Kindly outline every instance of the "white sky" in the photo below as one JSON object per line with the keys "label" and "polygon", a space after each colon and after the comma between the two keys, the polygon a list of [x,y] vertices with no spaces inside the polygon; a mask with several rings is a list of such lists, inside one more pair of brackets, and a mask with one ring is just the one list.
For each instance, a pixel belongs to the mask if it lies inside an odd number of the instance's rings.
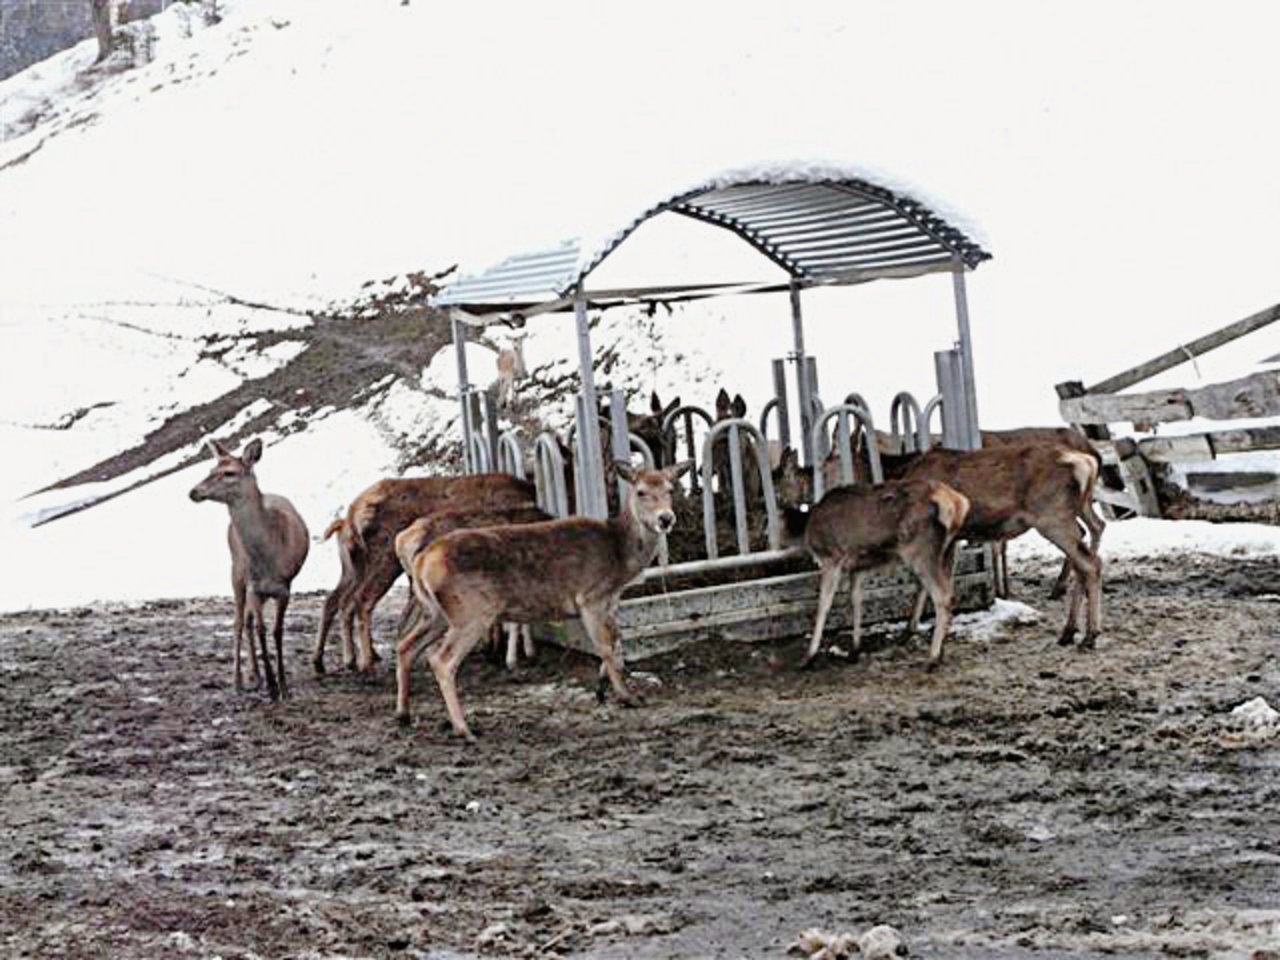
{"label": "white sky", "polygon": [[[434,3],[392,0],[227,0],[224,24],[192,39],[166,34],[154,64],[114,79],[80,115],[93,115],[8,167],[47,135],[48,125],[0,144],[0,436],[12,455],[0,496],[91,462],[115,441],[103,433],[67,439],[12,427],[110,398],[121,403],[111,415],[133,426],[156,413],[194,345],[180,341],[146,342],[119,331],[103,341],[101,315],[191,336],[211,325],[241,322],[190,308],[127,308],[120,301],[173,301],[198,295],[172,277],[276,301],[348,297],[363,280],[462,261],[472,266],[576,233],[619,225],[655,201],[726,168],[786,160],[823,161],[880,173],[973,228],[995,257],[968,277],[981,411],[988,426],[1057,422],[1053,383],[1076,376],[1090,382],[1280,300],[1280,126],[1273,120],[1280,93],[1275,51],[1280,7],[1264,2],[1209,5],[1166,2],[991,3]],[[898,388],[932,393],[932,354],[955,336],[950,279],[879,283],[805,298],[809,347],[820,355],[824,396],[861,389],[880,410]],[[741,325],[741,337],[707,327],[757,410],[772,358],[787,350],[786,300],[769,304],[717,303],[708,312]],[[1270,330],[1160,380],[1191,385],[1243,374],[1280,347],[1280,330]],[[66,61],[54,61],[0,84],[0,124],[12,122]],[[632,263],[680,254],[659,236],[647,249],[637,235]],[[208,377],[187,395],[217,395],[223,381]],[[687,336],[695,318],[672,322],[672,337]]]}

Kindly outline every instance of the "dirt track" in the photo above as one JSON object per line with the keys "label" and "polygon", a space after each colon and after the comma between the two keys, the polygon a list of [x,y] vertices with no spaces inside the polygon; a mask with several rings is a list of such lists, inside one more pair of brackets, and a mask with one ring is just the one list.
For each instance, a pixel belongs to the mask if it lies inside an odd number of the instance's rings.
{"label": "dirt track", "polygon": [[1280,748],[1241,744],[1225,732],[1229,709],[1259,694],[1280,706],[1275,650],[1280,571],[1274,562],[1185,559],[1111,563],[1107,594],[1108,632],[1095,654],[1052,645],[1059,610],[1043,601],[1051,569],[1024,569],[1017,590],[1047,617],[985,639],[961,632],[938,674],[922,671],[923,646],[891,643],[855,664],[828,657],[815,672],[791,671],[801,645],[749,648],[710,644],[637,665],[650,704],[635,711],[593,703],[594,663],[550,648],[513,678],[479,658],[464,667],[461,691],[482,743],[467,748],[442,731],[443,707],[425,675],[415,685],[418,726],[403,732],[392,721],[392,676],[312,678],[308,658],[319,598],[301,597],[290,614],[292,701],[280,706],[231,689],[228,600],[212,599],[2,617],[0,625],[0,955],[40,957],[781,957],[803,927],[857,931],[890,922],[922,957],[1248,956],[1253,949],[1280,949]]}

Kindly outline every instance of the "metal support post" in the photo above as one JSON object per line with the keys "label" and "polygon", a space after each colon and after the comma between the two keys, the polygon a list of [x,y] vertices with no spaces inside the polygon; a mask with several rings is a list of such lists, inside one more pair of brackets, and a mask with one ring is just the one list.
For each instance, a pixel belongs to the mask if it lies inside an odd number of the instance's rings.
{"label": "metal support post", "polygon": [[598,408],[593,371],[593,359],[585,295],[580,288],[575,291],[574,303],[580,366],[581,394],[584,409],[580,408],[579,425],[577,434],[578,454],[578,468],[584,496],[578,507],[583,515],[600,519],[607,519],[607,501],[605,493],[598,414]]}
{"label": "metal support post", "polygon": [[471,451],[472,426],[469,409],[468,396],[469,388],[465,347],[467,339],[467,331],[459,310],[450,310],[451,329],[457,364],[459,389],[458,396],[460,407],[460,423],[463,435],[464,471],[468,473],[476,472]]}
{"label": "metal support post", "polygon": [[965,268],[962,262],[957,261],[955,268],[952,272],[960,350],[962,358],[963,390],[966,407],[965,418],[969,432],[964,439],[965,449],[978,449],[982,446],[978,415],[972,344],[964,274]]}
{"label": "metal support post", "polygon": [[775,359],[772,363],[772,371],[775,394],[778,429],[778,439],[780,446],[784,449],[790,445],[791,441],[785,365],[785,360]]}
{"label": "metal support post", "polygon": [[790,287],[790,301],[792,317],[793,343],[793,351],[790,357],[795,365],[801,438],[800,447],[802,465],[814,465],[814,453],[811,446],[811,384],[808,376],[803,331],[803,320],[800,303],[800,287],[794,280]]}

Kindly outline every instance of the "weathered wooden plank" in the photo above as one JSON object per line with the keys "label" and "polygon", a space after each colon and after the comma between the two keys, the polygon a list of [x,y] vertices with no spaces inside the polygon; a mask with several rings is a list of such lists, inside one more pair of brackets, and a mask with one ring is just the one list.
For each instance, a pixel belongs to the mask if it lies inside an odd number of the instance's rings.
{"label": "weathered wooden plank", "polygon": [[1139,448],[1144,458],[1151,462],[1163,463],[1200,462],[1214,459],[1214,450],[1206,434],[1196,434],[1186,436],[1150,438],[1139,442]]}
{"label": "weathered wooden plank", "polygon": [[1262,450],[1271,450],[1280,449],[1280,426],[1264,426],[1231,430],[1210,432],[1207,436],[1216,455]]}
{"label": "weathered wooden plank", "polygon": [[1280,372],[1266,371],[1235,380],[1193,389],[1180,388],[1127,395],[1087,395],[1059,400],[1060,412],[1067,422],[1094,424],[1119,422],[1156,423],[1190,419],[1195,416],[1219,420],[1280,415]]}
{"label": "weathered wooden plank", "polygon": [[1280,319],[1280,303],[1252,315],[1162,354],[1152,359],[1115,375],[1087,388],[1087,393],[1112,394],[1138,383],[1274,322]]}

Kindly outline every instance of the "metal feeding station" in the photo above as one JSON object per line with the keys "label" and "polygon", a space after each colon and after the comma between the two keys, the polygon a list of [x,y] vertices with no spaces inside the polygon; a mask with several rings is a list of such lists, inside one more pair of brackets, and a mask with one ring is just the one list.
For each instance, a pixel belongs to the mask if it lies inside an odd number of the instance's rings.
{"label": "metal feeding station", "polygon": [[[680,431],[699,468],[688,493],[702,496],[706,555],[668,564],[665,553],[626,594],[619,614],[628,657],[640,657],[709,635],[751,640],[803,633],[810,628],[816,597],[816,575],[793,548],[783,550],[766,449],[771,415],[779,443],[796,447],[803,465],[814,466],[815,500],[821,493],[822,463],[835,448],[843,483],[852,480],[854,452],[861,434],[875,481],[880,478],[874,418],[866,402],[854,392],[828,407],[819,396],[817,360],[805,350],[802,297],[806,289],[951,273],[958,334],[954,346],[934,353],[938,393],[922,405],[909,393],[898,393],[889,412],[890,442],[902,451],[928,445],[931,424],[937,417],[944,446],[968,450],[981,446],[965,277],[991,255],[957,228],[908,195],[842,171],[799,169],[728,173],[651,206],[593,249],[574,239],[545,250],[513,256],[480,274],[461,278],[436,295],[433,303],[450,311],[457,356],[465,464],[469,473],[503,468],[524,477],[528,451],[543,507],[563,516],[570,501],[559,439],[541,435],[526,452],[516,431],[502,431],[491,397],[469,383],[464,346],[470,327],[528,323],[541,315],[574,310],[581,377],[573,435],[573,499],[578,513],[603,519],[609,511],[588,313],[617,307],[684,302],[722,295],[789,293],[792,351],[772,362],[775,393],[756,423],[734,418],[717,421],[695,405],[669,411],[663,422],[665,450],[654,450],[627,430],[625,400],[617,390],[609,402],[610,455],[623,460],[636,452],[650,464],[675,450]],[[731,231],[787,273],[785,281],[602,288],[590,285],[593,273],[643,222],[667,212]],[[966,549],[960,553],[956,574],[956,609],[986,606],[991,598],[990,558],[984,548]],[[914,588],[908,575],[901,573],[869,581],[865,623],[906,616]],[[737,551],[722,557],[717,532],[717,501],[734,515],[727,534]],[[758,471],[763,503],[752,503],[743,491],[748,457]],[[694,443],[695,419],[707,430],[700,448]],[[712,450],[715,445],[726,451],[714,471]],[[800,436],[791,437],[792,399]]]}

